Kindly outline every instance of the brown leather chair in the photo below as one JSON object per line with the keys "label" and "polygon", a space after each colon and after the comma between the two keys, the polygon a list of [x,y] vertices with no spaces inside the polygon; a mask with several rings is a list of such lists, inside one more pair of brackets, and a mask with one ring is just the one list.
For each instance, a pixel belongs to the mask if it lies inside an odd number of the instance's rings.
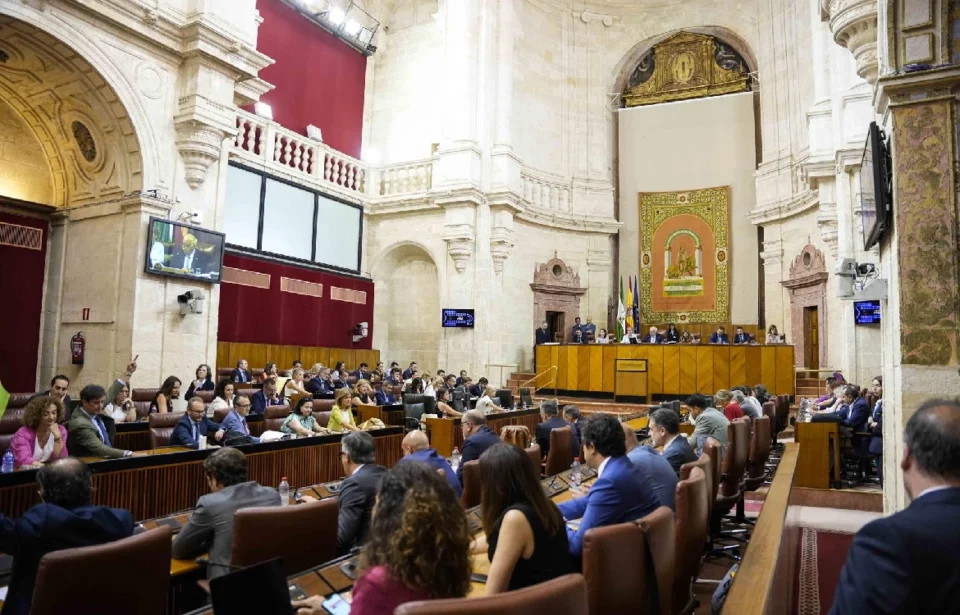
{"label": "brown leather chair", "polygon": [[534,443],[529,447],[524,449],[533,464],[536,476],[541,477],[541,463],[542,457],[541,450],[538,444]]}
{"label": "brown leather chair", "polygon": [[222,408],[214,411],[213,418],[214,422],[219,424],[223,422],[229,413],[233,409],[229,408]]}
{"label": "brown leather chair", "polygon": [[747,462],[749,441],[749,422],[742,418],[732,421],[728,427],[728,440],[727,449],[722,464],[722,476],[719,490],[713,512],[714,517],[724,515],[732,509],[742,497],[742,483]]}
{"label": "brown leather chair", "polygon": [[499,436],[502,442],[523,448],[528,448],[533,440],[528,427],[523,425],[505,425],[501,428]]}
{"label": "brown leather chair", "polygon": [[421,601],[403,604],[395,610],[395,615],[588,615],[585,578],[578,574],[571,574],[543,583],[523,589],[485,597]]}
{"label": "brown leather chair", "polygon": [[228,367],[221,367],[217,369],[217,377],[218,381],[231,379],[233,372],[234,368]]}
{"label": "brown leather chair", "polygon": [[590,615],[621,613],[649,613],[653,590],[651,561],[647,549],[646,536],[634,522],[590,528],[583,537],[582,568],[587,587],[587,599]]}
{"label": "brown leather chair", "polygon": [[176,425],[186,412],[170,412],[168,413],[154,413],[149,416],[149,421],[151,448],[155,449],[161,447],[168,446],[171,435]]}
{"label": "brown leather chair", "polygon": [[[10,393],[7,406],[7,411],[14,409],[24,408],[30,400],[36,393]],[[872,403],[871,408],[872,410]]]}
{"label": "brown leather chair", "polygon": [[463,490],[461,499],[463,507],[467,509],[479,505],[481,501],[482,480],[480,471],[479,460],[472,460],[463,465]]}
{"label": "brown leather chair", "polygon": [[[648,582],[651,587],[656,587],[656,592],[651,597],[651,612],[658,613],[671,613],[672,596],[675,573],[675,530],[674,513],[669,507],[661,506],[652,513],[640,519],[636,522],[640,530],[644,533],[649,557],[653,564],[652,575]],[[659,604],[659,610],[654,606]]]}
{"label": "brown leather chair", "polygon": [[335,404],[335,401],[332,399],[314,399],[313,404],[313,408],[315,416],[319,412],[330,412]]}
{"label": "brown leather chair", "polygon": [[203,400],[205,404],[209,404],[213,401],[214,397],[215,391],[199,391],[195,392],[195,396],[199,397]]}
{"label": "brown leather chair", "polygon": [[284,507],[257,507],[238,510],[234,516],[231,562],[233,566],[246,567],[278,557],[282,558],[284,569],[288,574],[293,575],[333,559],[337,549],[338,505],[336,498],[328,498],[318,502]]}
{"label": "brown leather chair", "polygon": [[273,406],[268,406],[265,410],[264,416],[265,424],[264,429],[266,430],[279,431],[283,422],[291,412],[289,405],[275,405]]}
{"label": "brown leather chair", "polygon": [[325,428],[328,427],[329,422],[331,414],[331,411],[320,411],[314,410],[313,415],[318,425]]}
{"label": "brown leather chair", "polygon": [[[171,541],[171,528],[161,527],[108,544],[55,551],[43,556],[38,568],[30,615],[54,615],[65,613],[108,615],[164,615],[166,611],[170,575]],[[127,575],[132,582],[117,582],[117,574]]]}
{"label": "brown leather chair", "polygon": [[253,368],[249,370],[251,380],[259,382],[261,377],[264,372],[264,368]]}
{"label": "brown leather chair", "polygon": [[567,427],[552,429],[550,435],[550,446],[545,463],[544,475],[551,476],[569,469],[573,462],[574,457],[573,442],[573,430],[571,426]]}
{"label": "brown leather chair", "polygon": [[131,390],[131,401],[136,402],[145,402],[149,403],[153,401],[156,396],[160,391],[160,388],[136,388]]}
{"label": "brown leather chair", "polygon": [[769,417],[764,416],[754,421],[752,437],[750,443],[750,448],[745,481],[746,489],[755,490],[761,487],[766,479],[766,464],[771,448],[771,423]]}
{"label": "brown leather chair", "polygon": [[243,395],[250,399],[259,391],[259,389],[251,388],[243,388],[241,389],[236,389],[235,394],[239,395]]}
{"label": "brown leather chair", "polygon": [[135,407],[138,420],[142,419],[148,416],[150,410],[151,402],[147,401],[134,401],[133,403]]}
{"label": "brown leather chair", "polygon": [[[682,466],[687,469],[688,476],[677,484],[675,495],[676,510],[675,523],[675,571],[673,589],[673,614],[678,615],[691,615],[696,607],[693,583],[699,576],[708,532],[709,517],[708,510],[708,478],[701,467],[689,463]],[[709,458],[704,455],[700,458],[709,466]]]}

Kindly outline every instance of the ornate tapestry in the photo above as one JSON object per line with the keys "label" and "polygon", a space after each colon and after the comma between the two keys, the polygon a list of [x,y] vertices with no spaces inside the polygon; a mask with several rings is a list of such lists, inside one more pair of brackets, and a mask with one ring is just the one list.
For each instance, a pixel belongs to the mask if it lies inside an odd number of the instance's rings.
{"label": "ornate tapestry", "polygon": [[707,323],[727,322],[729,318],[729,248],[729,186],[687,191],[650,193],[639,193],[640,247],[640,308],[643,322]]}

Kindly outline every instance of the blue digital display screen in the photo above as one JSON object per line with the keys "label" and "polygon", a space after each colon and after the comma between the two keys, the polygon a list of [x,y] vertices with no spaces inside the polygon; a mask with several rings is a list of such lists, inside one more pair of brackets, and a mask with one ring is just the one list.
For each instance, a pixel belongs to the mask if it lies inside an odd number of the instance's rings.
{"label": "blue digital display screen", "polygon": [[872,324],[881,324],[881,307],[879,299],[869,301],[860,301],[854,302],[855,323],[859,325]]}
{"label": "blue digital display screen", "polygon": [[445,328],[462,327],[473,328],[475,320],[473,309],[442,309],[442,326]]}

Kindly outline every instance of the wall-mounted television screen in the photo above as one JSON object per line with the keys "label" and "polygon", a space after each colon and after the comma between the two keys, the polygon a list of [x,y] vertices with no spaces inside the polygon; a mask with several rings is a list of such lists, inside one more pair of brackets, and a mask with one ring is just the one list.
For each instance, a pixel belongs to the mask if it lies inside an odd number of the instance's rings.
{"label": "wall-mounted television screen", "polygon": [[442,309],[442,326],[446,328],[452,328],[463,327],[474,328],[474,309]]}
{"label": "wall-mounted television screen", "polygon": [[145,262],[145,272],[154,274],[185,278],[205,282],[220,283],[225,239],[225,234],[159,218],[151,218],[149,223]]}
{"label": "wall-mounted television screen", "polygon": [[891,162],[888,144],[883,133],[875,122],[870,123],[860,170],[861,208],[864,249],[869,250],[878,243],[890,223],[892,208]]}
{"label": "wall-mounted television screen", "polygon": [[854,302],[854,306],[855,324],[861,325],[876,324],[880,324],[881,320],[881,305],[879,300],[869,300],[867,301],[858,301]]}

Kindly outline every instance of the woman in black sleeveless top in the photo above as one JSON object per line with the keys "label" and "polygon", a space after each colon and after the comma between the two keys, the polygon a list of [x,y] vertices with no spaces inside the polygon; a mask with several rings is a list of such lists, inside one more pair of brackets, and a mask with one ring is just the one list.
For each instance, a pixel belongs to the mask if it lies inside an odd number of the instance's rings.
{"label": "woman in black sleeveless top", "polygon": [[537,584],[574,572],[573,563],[569,554],[566,528],[560,510],[545,495],[530,459],[524,450],[510,444],[496,444],[479,457],[482,482],[482,521],[488,544],[488,557],[491,563],[486,589],[488,595],[510,591]]}

